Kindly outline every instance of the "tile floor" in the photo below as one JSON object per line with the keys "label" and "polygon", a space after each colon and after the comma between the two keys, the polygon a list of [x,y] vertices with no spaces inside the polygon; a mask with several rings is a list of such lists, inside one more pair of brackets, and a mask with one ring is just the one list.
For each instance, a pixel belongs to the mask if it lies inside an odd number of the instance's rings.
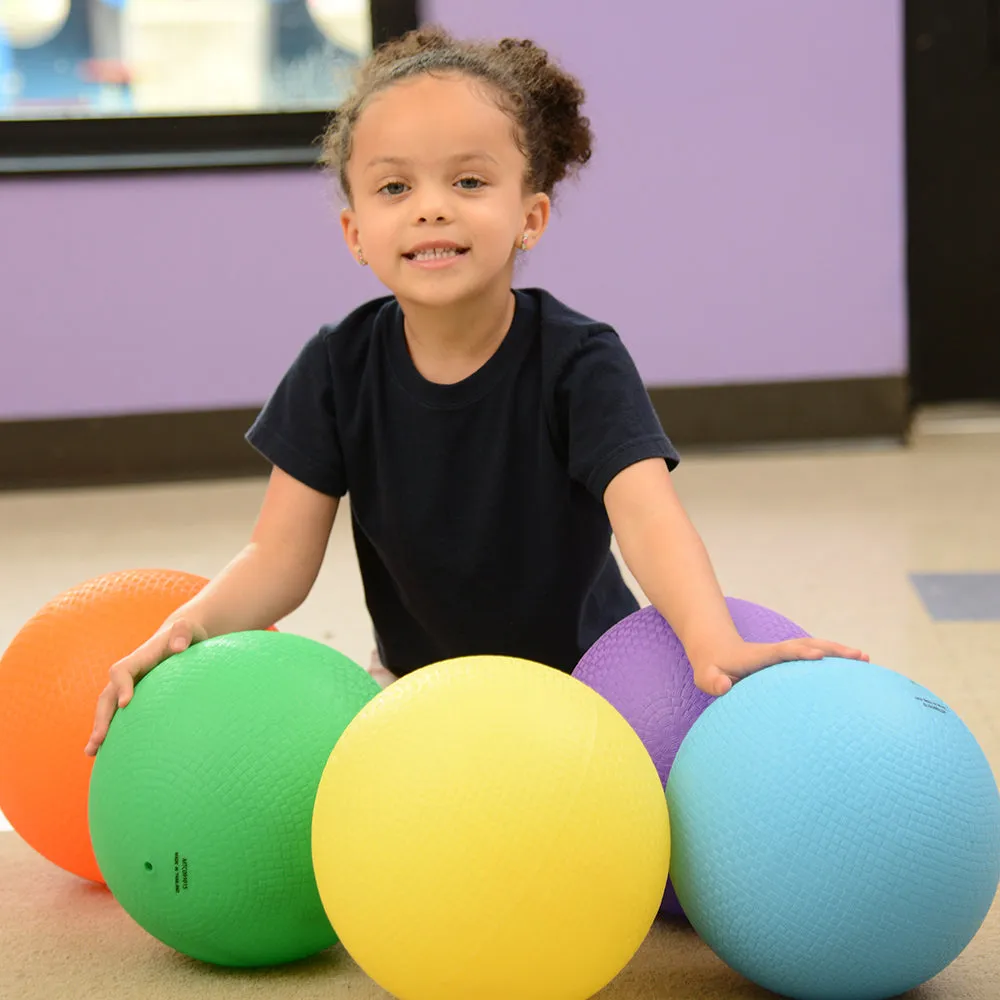
{"label": "tile floor", "polygon": [[[676,474],[677,486],[709,548],[725,591],[778,609],[811,632],[865,648],[875,662],[898,670],[931,689],[965,719],[1000,774],[1000,434],[987,422],[919,423],[908,447],[889,443],[689,454]],[[249,531],[263,491],[262,479],[205,483],[0,494],[0,651],[38,607],[68,586],[109,570],[158,565],[212,576],[239,549]],[[338,518],[320,579],[306,603],[285,621],[282,627],[329,643],[363,663],[371,652],[370,630],[345,509]]]}

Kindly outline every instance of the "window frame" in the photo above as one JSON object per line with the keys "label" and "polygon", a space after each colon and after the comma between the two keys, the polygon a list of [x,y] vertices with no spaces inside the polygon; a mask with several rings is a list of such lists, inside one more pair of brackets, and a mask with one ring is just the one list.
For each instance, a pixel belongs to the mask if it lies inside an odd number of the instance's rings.
{"label": "window frame", "polygon": [[[193,170],[299,166],[317,163],[320,139],[336,109],[220,114],[199,114],[29,119],[0,119],[0,176],[109,173],[157,170]],[[370,0],[373,47],[398,37],[419,26],[419,0]]]}

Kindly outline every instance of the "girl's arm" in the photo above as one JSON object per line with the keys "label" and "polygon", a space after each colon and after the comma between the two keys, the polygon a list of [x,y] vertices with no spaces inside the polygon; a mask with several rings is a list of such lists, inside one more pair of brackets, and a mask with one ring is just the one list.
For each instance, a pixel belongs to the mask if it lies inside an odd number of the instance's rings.
{"label": "girl's arm", "polygon": [[266,628],[298,607],[305,600],[320,570],[338,506],[338,499],[315,491],[275,466],[249,543],[198,594],[175,611],[145,643],[111,666],[109,682],[98,699],[93,730],[84,752],[93,757],[103,742],[115,712],[129,703],[139,680],[166,659],[196,642],[231,632]]}
{"label": "girl's arm", "polygon": [[814,659],[830,656],[868,660],[862,652],[825,640],[805,638],[778,643],[746,643],[737,633],[704,544],[681,505],[663,459],[649,459],[627,467],[610,482],[603,499],[625,562],[648,598],[676,632],[691,662],[697,687],[709,694],[721,695],[730,690],[734,681],[761,668],[784,661]]}

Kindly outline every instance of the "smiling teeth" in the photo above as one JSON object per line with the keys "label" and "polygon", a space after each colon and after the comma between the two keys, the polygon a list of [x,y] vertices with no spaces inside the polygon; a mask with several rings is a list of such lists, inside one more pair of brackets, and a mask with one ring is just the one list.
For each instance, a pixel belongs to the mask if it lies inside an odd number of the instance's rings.
{"label": "smiling teeth", "polygon": [[419,251],[413,254],[411,259],[419,261],[447,257],[451,257],[459,255],[460,250],[454,249],[435,248],[437,249],[431,249]]}

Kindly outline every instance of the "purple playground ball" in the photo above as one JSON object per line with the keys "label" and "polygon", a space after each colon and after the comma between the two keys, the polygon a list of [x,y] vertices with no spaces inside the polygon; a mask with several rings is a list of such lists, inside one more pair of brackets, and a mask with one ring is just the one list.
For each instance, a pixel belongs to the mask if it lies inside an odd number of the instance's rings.
{"label": "purple playground ball", "polygon": [[[634,613],[607,631],[583,656],[572,675],[589,686],[611,703],[633,727],[651,755],[664,786],[681,743],[695,721],[715,698],[695,687],[691,665],[678,637],[655,608],[648,606]],[[727,604],[738,633],[745,641],[768,643],[809,636],[806,632],[783,616],[751,602],[727,597]],[[668,916],[682,916],[683,912],[669,879],[660,912]]]}

